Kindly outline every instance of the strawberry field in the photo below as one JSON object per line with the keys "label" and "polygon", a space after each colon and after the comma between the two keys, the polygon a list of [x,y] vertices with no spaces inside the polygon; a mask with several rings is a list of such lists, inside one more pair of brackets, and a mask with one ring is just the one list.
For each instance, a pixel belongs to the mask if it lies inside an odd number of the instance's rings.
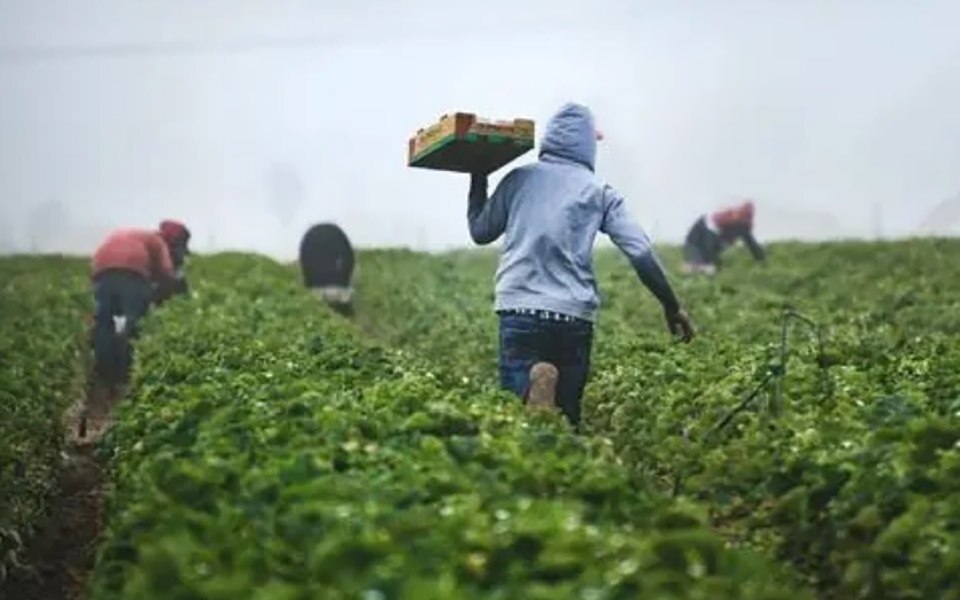
{"label": "strawberry field", "polygon": [[83,344],[83,318],[90,304],[86,288],[86,261],[49,257],[15,257],[0,260],[0,583],[4,580],[8,571],[21,563],[26,542],[42,524],[48,511],[48,501],[56,486],[56,467],[63,437],[62,413],[79,397],[84,383],[81,355]]}
{"label": "strawberry field", "polygon": [[[193,258],[189,268],[196,296],[157,309],[145,322],[133,384],[97,452],[109,469],[106,522],[88,595],[95,599],[132,598],[583,598],[960,598],[960,276],[957,241],[920,240],[885,244],[773,245],[769,266],[759,268],[735,251],[726,270],[714,278],[676,280],[678,291],[701,331],[693,345],[677,345],[665,333],[659,310],[618,254],[601,251],[596,262],[604,304],[598,321],[593,373],[585,394],[586,435],[573,436],[557,416],[528,414],[496,385],[496,318],[491,312],[494,254],[478,252],[427,255],[397,250],[361,253],[357,316],[352,322],[332,314],[301,287],[294,268],[242,253]],[[11,557],[42,511],[59,434],[55,424],[77,382],[83,314],[88,304],[81,263],[48,259],[4,259],[3,411],[15,406],[21,427],[4,418],[0,545]]]}
{"label": "strawberry field", "polygon": [[[700,327],[700,337],[690,347],[674,344],[664,333],[658,309],[617,254],[601,255],[597,264],[604,299],[594,356],[594,374],[586,393],[586,419],[594,435],[610,440],[624,467],[662,493],[696,503],[709,513],[708,521],[730,544],[751,549],[790,569],[800,586],[820,596],[843,598],[960,598],[960,393],[960,272],[955,263],[960,243],[930,240],[890,244],[776,245],[769,267],[758,267],[741,255],[716,279],[678,280],[678,292]],[[495,256],[469,253],[439,257],[385,253],[367,257],[360,291],[367,328],[442,365],[452,386],[460,376],[490,384],[495,370],[495,319],[489,312]],[[787,361],[783,364],[781,319],[785,309],[801,312],[818,327],[823,348],[808,328],[791,326],[786,339]],[[778,401],[776,378],[740,414],[733,411],[770,374],[784,368]],[[667,262],[676,265],[678,257],[668,253]]]}

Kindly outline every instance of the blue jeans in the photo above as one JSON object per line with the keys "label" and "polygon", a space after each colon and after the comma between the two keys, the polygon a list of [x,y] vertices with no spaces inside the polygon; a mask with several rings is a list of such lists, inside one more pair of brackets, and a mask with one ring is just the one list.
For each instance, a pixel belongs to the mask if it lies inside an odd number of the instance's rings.
{"label": "blue jeans", "polygon": [[[93,287],[95,306],[93,340],[96,372],[106,383],[121,383],[127,380],[132,359],[132,351],[127,340],[136,335],[139,322],[148,311],[153,293],[151,282],[138,274],[121,270],[109,270],[95,276]],[[121,337],[116,332],[114,316],[122,316],[126,318],[125,336]]]}
{"label": "blue jeans", "polygon": [[581,412],[581,399],[589,371],[593,332],[593,324],[585,320],[561,321],[547,319],[537,315],[503,313],[499,317],[499,371],[501,387],[523,397],[527,395],[530,386],[529,375],[531,367],[538,362],[549,362],[559,370],[556,400],[558,406],[571,424],[578,428]]}

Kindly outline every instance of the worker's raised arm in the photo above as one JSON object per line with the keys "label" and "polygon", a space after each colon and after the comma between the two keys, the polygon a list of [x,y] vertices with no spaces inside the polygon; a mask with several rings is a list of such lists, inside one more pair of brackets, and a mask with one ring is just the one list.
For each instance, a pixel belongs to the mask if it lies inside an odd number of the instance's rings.
{"label": "worker's raised arm", "polygon": [[494,192],[493,196],[488,199],[488,179],[486,174],[472,174],[469,193],[468,220],[469,229],[472,240],[479,245],[484,245],[493,242],[505,231],[508,214],[508,199],[509,191],[512,184],[513,172],[501,181]]}
{"label": "worker's raised arm", "polygon": [[603,192],[604,212],[601,229],[627,257],[644,286],[657,298],[663,308],[670,330],[678,335],[685,341],[692,339],[693,329],[689,319],[683,311],[647,235],[637,223],[630,217],[622,197],[607,186]]}

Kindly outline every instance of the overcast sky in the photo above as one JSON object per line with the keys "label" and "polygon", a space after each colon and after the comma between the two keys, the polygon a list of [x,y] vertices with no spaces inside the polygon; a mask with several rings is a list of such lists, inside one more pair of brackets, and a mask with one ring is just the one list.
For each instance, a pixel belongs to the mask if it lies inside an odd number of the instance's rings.
{"label": "overcast sky", "polygon": [[407,137],[445,112],[464,110],[495,118],[533,117],[540,126],[564,100],[590,104],[607,138],[599,147],[598,174],[624,193],[637,220],[660,241],[679,241],[699,213],[746,196],[757,200],[759,238],[904,235],[916,232],[936,206],[960,191],[960,2],[912,0],[783,1],[495,0],[469,4],[429,0],[0,0],[0,249],[89,251],[113,225],[153,226],[160,217],[182,218],[194,229],[196,249],[244,248],[291,258],[306,225],[323,219],[339,222],[358,246],[402,245],[432,250],[466,245],[466,176],[405,167]]}

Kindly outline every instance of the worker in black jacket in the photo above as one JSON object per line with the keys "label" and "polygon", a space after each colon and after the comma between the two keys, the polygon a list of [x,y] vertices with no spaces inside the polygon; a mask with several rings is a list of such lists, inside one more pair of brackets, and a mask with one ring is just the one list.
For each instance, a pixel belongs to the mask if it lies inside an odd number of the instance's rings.
{"label": "worker in black jacket", "polygon": [[353,292],[351,283],[355,262],[354,252],[347,236],[339,226],[331,223],[321,223],[310,228],[303,237],[300,246],[299,258],[304,284],[310,288],[340,314],[349,315],[353,314]]}

